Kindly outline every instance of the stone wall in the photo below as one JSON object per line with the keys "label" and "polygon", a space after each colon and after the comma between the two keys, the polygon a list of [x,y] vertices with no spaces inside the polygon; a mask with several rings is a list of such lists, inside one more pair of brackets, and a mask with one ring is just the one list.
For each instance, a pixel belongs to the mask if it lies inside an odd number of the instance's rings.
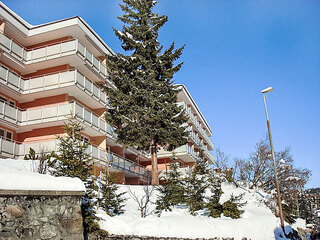
{"label": "stone wall", "polygon": [[46,191],[0,190],[0,240],[14,240],[19,239],[32,240],[36,239],[45,240],[54,239],[83,240],[83,225],[81,211],[81,197],[85,192],[68,192]]}

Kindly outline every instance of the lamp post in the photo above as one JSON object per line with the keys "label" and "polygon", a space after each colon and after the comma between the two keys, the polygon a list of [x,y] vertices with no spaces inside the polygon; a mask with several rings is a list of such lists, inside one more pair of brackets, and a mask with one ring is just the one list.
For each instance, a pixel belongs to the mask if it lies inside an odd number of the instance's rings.
{"label": "lamp post", "polygon": [[276,185],[277,192],[277,196],[279,211],[280,219],[281,223],[281,227],[283,230],[284,232],[284,219],[283,215],[281,199],[279,183],[277,173],[276,166],[275,157],[272,139],[270,124],[268,114],[265,94],[273,91],[274,89],[271,87],[269,87],[261,91],[263,96],[267,122],[268,131],[270,144],[272,156],[274,168],[275,181]]}

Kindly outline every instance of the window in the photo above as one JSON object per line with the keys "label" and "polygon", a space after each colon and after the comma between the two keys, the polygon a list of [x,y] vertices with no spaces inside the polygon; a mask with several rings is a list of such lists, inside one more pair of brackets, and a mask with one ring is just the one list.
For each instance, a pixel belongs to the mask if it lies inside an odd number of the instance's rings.
{"label": "window", "polygon": [[2,129],[0,129],[0,138],[3,138],[5,135],[5,131]]}
{"label": "window", "polygon": [[9,101],[9,105],[12,107],[15,107],[15,102],[11,101]]}
{"label": "window", "polygon": [[0,129],[0,138],[5,139],[9,141],[12,141],[13,139],[13,133],[4,129]]}
{"label": "window", "polygon": [[7,99],[1,96],[0,97],[0,101],[4,102],[5,104],[7,101]]}
{"label": "window", "polygon": [[6,98],[0,95],[0,101],[5,103],[11,106],[11,107],[15,107],[15,102],[11,100],[9,100]]}
{"label": "window", "polygon": [[81,141],[86,142],[84,143],[89,143],[89,139],[86,137],[82,135],[81,136]]}
{"label": "window", "polygon": [[6,134],[6,138],[8,141],[12,141],[13,134],[12,133],[12,132],[7,131]]}

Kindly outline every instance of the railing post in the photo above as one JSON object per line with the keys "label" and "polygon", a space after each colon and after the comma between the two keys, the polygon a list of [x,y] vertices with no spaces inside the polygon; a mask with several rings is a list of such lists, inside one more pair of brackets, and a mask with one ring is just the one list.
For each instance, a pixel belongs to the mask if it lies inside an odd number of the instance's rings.
{"label": "railing post", "polygon": [[5,117],[5,103],[3,101],[2,113],[4,119]]}
{"label": "railing post", "polygon": [[76,85],[77,83],[77,69],[75,69],[74,72],[74,81]]}
{"label": "railing post", "polygon": [[10,54],[12,51],[12,41],[14,40],[10,39],[9,48]]}
{"label": "railing post", "polygon": [[18,87],[19,91],[22,91],[21,82],[21,76],[19,76],[19,81],[18,82],[19,86]]}
{"label": "railing post", "polygon": [[[102,89],[98,88],[98,96],[100,102],[101,100],[101,90]],[[105,103],[105,100],[104,101]]]}
{"label": "railing post", "polygon": [[33,55],[33,50],[32,48],[31,55],[31,63],[33,63],[33,57],[34,53]]}
{"label": "railing post", "polygon": [[26,121],[28,125],[28,110],[24,111],[26,112]]}
{"label": "railing post", "polygon": [[62,42],[60,42],[59,46],[60,44],[59,50],[59,54],[61,57],[62,51]]}
{"label": "railing post", "polygon": [[41,108],[40,113],[40,119],[42,123],[43,121],[43,108]]}
{"label": "railing post", "polygon": [[57,121],[59,117],[59,105],[57,105]]}
{"label": "railing post", "polygon": [[45,58],[47,61],[47,51],[48,45],[46,45],[45,48]]}
{"label": "railing post", "polygon": [[6,75],[6,84],[8,84],[9,72],[9,70],[7,68]]}
{"label": "railing post", "polygon": [[0,135],[0,154],[2,151],[2,143],[3,139]]}
{"label": "railing post", "polygon": [[15,150],[16,142],[13,142],[13,159],[15,156]]}
{"label": "railing post", "polygon": [[16,108],[16,124],[18,121],[18,108]]}
{"label": "railing post", "polygon": [[19,60],[23,61],[24,59],[24,49],[25,48],[21,47],[21,59]]}
{"label": "railing post", "polygon": [[74,101],[72,104],[72,115],[75,119],[76,115],[76,112],[75,114],[76,110],[76,104]]}
{"label": "railing post", "polygon": [[78,39],[76,39],[75,42],[75,50],[77,54],[78,51]]}
{"label": "railing post", "polygon": [[60,88],[61,84],[61,72],[59,72],[58,75],[58,85]]}
{"label": "railing post", "polygon": [[81,106],[82,108],[82,119],[83,117],[82,121],[84,122],[85,118],[85,110],[83,106]]}

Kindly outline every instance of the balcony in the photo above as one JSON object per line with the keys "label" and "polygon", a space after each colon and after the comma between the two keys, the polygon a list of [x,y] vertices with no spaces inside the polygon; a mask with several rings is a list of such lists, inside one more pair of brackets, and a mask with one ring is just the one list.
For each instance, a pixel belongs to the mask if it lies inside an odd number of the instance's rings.
{"label": "balcony", "polygon": [[[44,96],[53,96],[65,93],[69,93],[71,95],[76,97],[84,102],[89,102],[93,107],[100,108],[108,106],[108,99],[106,94],[98,87],[75,69],[74,70],[58,72],[29,78],[23,78],[15,73],[0,65],[0,83],[15,91],[16,95],[15,98],[21,102],[31,101],[36,98],[40,98]],[[76,89],[71,87],[76,87]]]}
{"label": "balcony", "polygon": [[200,140],[196,135],[196,133],[190,128],[192,127],[187,127],[187,130],[189,134],[189,137],[192,139],[193,143],[199,146],[200,146],[201,141]]}
{"label": "balcony", "polygon": [[204,154],[207,158],[209,161],[209,162],[214,163],[215,159],[213,155],[209,152],[207,148],[201,143],[202,144],[200,144],[203,150],[204,150]]}
{"label": "balcony", "polygon": [[184,102],[179,102],[178,104],[179,106],[183,106],[184,111],[185,110],[189,117],[191,121],[195,126],[208,145],[208,149],[213,150],[214,147],[212,142],[205,131],[203,129],[200,125],[199,122],[191,111],[188,107]]}
{"label": "balcony", "polygon": [[[97,75],[101,77],[102,80],[106,80],[108,75],[106,66],[97,58],[93,56],[93,54],[86,49],[86,47],[79,43],[78,39],[64,41],[30,49],[25,48],[16,43],[10,38],[0,33],[0,48],[5,52],[20,62],[25,65],[31,65],[35,63],[38,63],[76,54],[80,57],[82,61],[82,65],[86,65],[89,69]],[[61,61],[59,65],[63,64]],[[70,62],[66,61],[65,64]]]}
{"label": "balcony", "polygon": [[148,181],[151,180],[151,176],[150,171],[146,170],[144,166],[138,164],[132,161],[121,157],[113,153],[110,153],[109,158],[110,156],[110,164],[115,168],[132,174],[130,175],[133,176],[137,174],[140,175],[145,176],[145,177]]}
{"label": "balcony", "polygon": [[[114,168],[119,169],[124,171],[126,175],[131,176],[137,176],[142,178],[148,182],[150,178],[150,173],[145,167],[127,159],[120,157],[113,153],[108,153],[104,150],[93,145],[89,145],[87,149],[87,153],[91,155],[95,162],[95,164],[106,166],[108,163],[107,157],[109,156],[111,166]],[[42,150],[48,153],[52,151],[58,152],[58,140],[54,139],[36,142],[25,143],[21,143],[13,141],[9,141],[4,139],[0,137],[0,155],[2,156],[16,158],[14,157],[22,158],[29,153],[29,149],[33,148],[38,155]]]}
{"label": "balcony", "polygon": [[170,158],[173,156],[173,152],[174,152],[174,154],[185,162],[195,162],[199,157],[197,153],[188,145],[184,145],[180,147],[171,152],[161,149],[158,152],[158,158]]}
{"label": "balcony", "polygon": [[34,109],[30,109],[24,110],[13,107],[1,101],[0,102],[0,118],[18,126],[19,126],[19,131],[28,130],[36,125],[37,128],[40,128],[39,124],[43,125],[40,127],[45,127],[64,124],[63,123],[68,120],[70,116],[73,116],[83,124],[85,128],[83,132],[87,132],[91,136],[104,136],[108,133],[111,137],[116,138],[113,127],[106,123],[106,121],[91,111],[85,108],[76,102],[67,103],[58,105],[50,106]]}
{"label": "balcony", "polygon": [[187,130],[189,133],[190,138],[194,141],[192,142],[195,143],[198,147],[199,145],[204,152],[204,154],[208,159],[209,161],[213,163],[214,162],[214,158],[207,148],[207,147],[204,146],[204,145],[196,135],[194,131],[192,131],[191,127],[188,127]]}

